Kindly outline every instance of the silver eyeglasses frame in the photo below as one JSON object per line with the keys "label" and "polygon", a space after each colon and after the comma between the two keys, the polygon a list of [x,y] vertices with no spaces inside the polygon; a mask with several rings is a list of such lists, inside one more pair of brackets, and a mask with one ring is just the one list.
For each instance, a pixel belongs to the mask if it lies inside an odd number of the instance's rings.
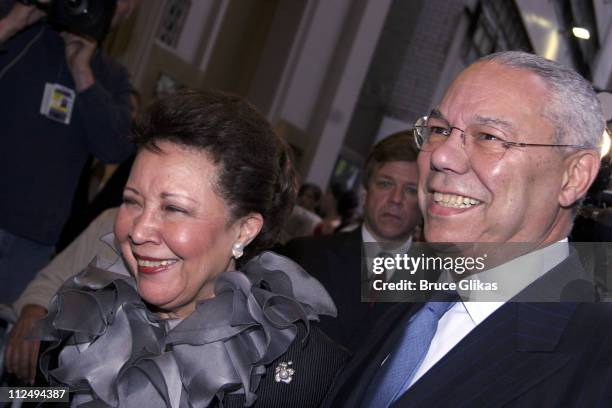
{"label": "silver eyeglasses frame", "polygon": [[[502,138],[495,136],[499,140],[500,145],[507,149],[514,147],[557,147],[566,148],[589,149],[594,149],[594,147],[589,145],[561,144],[552,144],[530,143],[506,141]],[[424,129],[427,127],[426,124],[430,116],[422,116],[415,121],[414,128],[414,134],[415,142],[419,150],[424,150],[422,146],[426,144],[426,136],[424,136]],[[465,130],[449,124],[447,128],[441,133],[446,137],[449,138],[454,128],[462,133],[463,145],[465,148]]]}

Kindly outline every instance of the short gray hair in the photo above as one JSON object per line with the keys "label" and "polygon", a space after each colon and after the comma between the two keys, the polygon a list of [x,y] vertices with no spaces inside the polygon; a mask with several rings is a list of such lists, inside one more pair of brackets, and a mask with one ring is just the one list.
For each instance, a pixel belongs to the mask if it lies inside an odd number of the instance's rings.
{"label": "short gray hair", "polygon": [[526,70],[536,74],[544,80],[548,87],[549,93],[549,103],[543,107],[543,114],[553,123],[556,133],[556,143],[584,145],[596,149],[601,145],[605,122],[599,100],[594,92],[592,84],[575,71],[570,68],[536,55],[520,51],[506,51],[488,55],[479,59],[476,63],[485,62],[494,62],[507,67]]}

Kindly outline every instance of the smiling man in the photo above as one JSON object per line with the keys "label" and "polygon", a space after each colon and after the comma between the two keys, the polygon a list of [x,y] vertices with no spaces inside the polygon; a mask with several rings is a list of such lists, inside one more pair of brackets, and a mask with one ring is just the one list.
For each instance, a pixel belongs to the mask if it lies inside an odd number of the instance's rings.
{"label": "smiling man", "polygon": [[582,276],[582,267],[567,243],[577,206],[600,169],[598,148],[604,129],[604,119],[592,86],[574,71],[537,56],[521,52],[505,52],[487,56],[463,71],[448,89],[441,102],[415,125],[419,155],[419,202],[424,219],[424,236],[428,242],[456,242],[493,244],[503,252],[519,243],[531,246],[531,252],[508,255],[503,264],[488,270],[510,279],[520,278],[522,283],[511,298],[490,302],[448,301],[396,306],[380,319],[363,351],[356,356],[330,401],[334,407],[444,407],[449,406],[472,407],[591,407],[612,405],[612,311],[611,304],[582,302],[539,302],[539,295],[550,292],[573,296],[563,285],[568,276]]}
{"label": "smiling man", "polygon": [[[567,117],[570,113],[556,112],[560,104],[570,102],[564,98],[557,101],[551,98],[552,90],[544,78],[534,73],[526,74],[524,69],[511,69],[499,63],[476,64],[465,71],[451,87],[439,107],[432,112],[426,126],[421,127],[423,151],[419,159],[422,187],[419,192],[419,203],[426,213],[427,239],[434,242],[534,242],[544,244],[554,242],[567,236],[573,217],[572,206],[586,191],[598,169],[599,163],[597,145],[603,132],[603,121],[579,115],[575,118]],[[576,129],[581,123],[572,124],[569,120],[584,122],[585,129]],[[582,145],[591,146],[591,150],[574,148]],[[550,119],[556,117],[561,123],[557,125]],[[570,92],[563,97],[571,98],[576,94]],[[554,147],[559,144],[570,145],[566,148]]]}
{"label": "smiling man", "polygon": [[353,351],[357,349],[378,319],[388,308],[388,304],[361,302],[361,286],[370,284],[362,278],[370,272],[362,270],[362,247],[370,257],[381,251],[393,251],[406,252],[411,247],[412,237],[420,220],[417,196],[417,151],[412,131],[405,131],[388,136],[373,147],[366,161],[364,183],[366,191],[364,207],[364,221],[361,227],[349,232],[338,233],[328,236],[292,239],[281,251],[299,263],[307,271],[323,283],[335,302],[338,310],[338,318],[332,319],[322,318],[321,326],[328,335]]}

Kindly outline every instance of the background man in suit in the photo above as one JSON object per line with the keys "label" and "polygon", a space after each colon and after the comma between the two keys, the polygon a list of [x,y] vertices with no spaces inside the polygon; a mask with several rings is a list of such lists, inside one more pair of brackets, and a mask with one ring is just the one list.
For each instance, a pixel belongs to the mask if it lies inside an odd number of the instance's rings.
{"label": "background man in suit", "polygon": [[604,129],[604,117],[591,85],[574,71],[537,56],[521,52],[504,52],[482,58],[459,75],[435,110],[417,122],[419,152],[419,202],[424,218],[424,238],[431,242],[470,242],[499,243],[502,249],[515,242],[532,243],[538,249],[492,269],[514,277],[530,277],[512,301],[484,302],[429,302],[424,305],[397,305],[386,313],[365,347],[353,360],[331,400],[333,406],[392,407],[579,407],[612,406],[612,308],[606,303],[514,302],[518,299],[536,300],[539,293],[561,291],[565,275],[579,273],[581,266],[566,244],[577,206],[600,169],[598,148]]}
{"label": "background man in suit", "polygon": [[[281,250],[284,254],[295,260],[308,272],[320,280],[332,297],[338,309],[338,319],[322,319],[321,326],[330,337],[354,351],[387,307],[384,303],[361,303],[362,267],[361,259],[363,243],[384,243],[391,246],[388,250],[400,250],[407,251],[412,241],[412,234],[420,220],[417,202],[417,167],[416,160],[418,153],[411,130],[392,135],[382,140],[373,147],[366,161],[364,184],[366,191],[364,210],[364,221],[361,227],[349,232],[317,237],[299,238],[291,241]],[[366,249],[375,251],[376,244],[369,244]]]}

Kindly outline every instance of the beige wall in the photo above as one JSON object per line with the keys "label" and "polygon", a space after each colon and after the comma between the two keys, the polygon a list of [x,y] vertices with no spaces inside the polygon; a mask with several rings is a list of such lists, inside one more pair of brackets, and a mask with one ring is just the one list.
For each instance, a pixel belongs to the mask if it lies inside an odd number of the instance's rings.
{"label": "beige wall", "polygon": [[279,0],[192,0],[210,2],[212,6],[205,10],[208,14],[202,16],[201,27],[182,34],[188,36],[200,36],[190,41],[196,44],[192,59],[188,60],[177,50],[172,49],[158,42],[155,37],[166,0],[152,0],[142,3],[138,13],[116,33],[110,35],[105,47],[111,54],[120,58],[132,73],[134,84],[142,93],[145,104],[152,99],[155,84],[160,74],[164,73],[188,87],[203,88],[211,87],[246,95],[250,86]]}
{"label": "beige wall", "polygon": [[335,160],[342,147],[348,125],[391,0],[194,0],[176,49],[166,46],[155,39],[165,6],[169,0],[148,0],[142,3],[136,17],[109,40],[108,49],[125,63],[132,74],[135,87],[141,92],[144,107],[152,100],[156,81],[162,72],[187,87],[221,89],[247,96],[298,151],[298,167],[304,179],[325,186],[331,174]]}

